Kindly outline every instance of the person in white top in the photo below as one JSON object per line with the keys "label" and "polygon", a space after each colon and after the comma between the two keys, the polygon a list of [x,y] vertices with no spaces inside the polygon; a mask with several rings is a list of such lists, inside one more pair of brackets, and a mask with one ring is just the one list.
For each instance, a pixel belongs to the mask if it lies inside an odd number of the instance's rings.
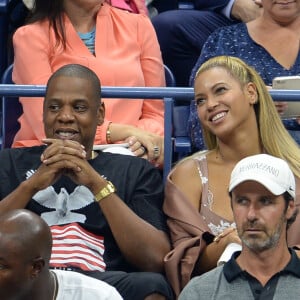
{"label": "person in white top", "polygon": [[51,254],[52,242],[52,238],[50,230],[44,220],[34,213],[25,209],[18,209],[3,213],[0,217],[0,291],[1,299],[10,300],[24,300],[28,299],[33,300],[71,300],[119,300],[123,299],[115,288],[104,282],[76,272],[57,270],[49,270],[49,262]]}

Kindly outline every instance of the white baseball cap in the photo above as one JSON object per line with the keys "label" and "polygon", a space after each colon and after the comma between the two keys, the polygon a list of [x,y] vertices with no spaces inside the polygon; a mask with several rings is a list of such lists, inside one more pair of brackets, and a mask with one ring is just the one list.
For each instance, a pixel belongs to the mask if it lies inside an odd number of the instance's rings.
{"label": "white baseball cap", "polygon": [[295,178],[287,162],[279,158],[266,154],[260,154],[247,157],[238,162],[234,168],[231,174],[230,182],[229,187],[229,193],[238,185],[243,182],[248,180],[255,181],[261,184],[266,188],[273,194],[277,196],[283,194],[287,191],[295,200],[295,191],[296,189]]}

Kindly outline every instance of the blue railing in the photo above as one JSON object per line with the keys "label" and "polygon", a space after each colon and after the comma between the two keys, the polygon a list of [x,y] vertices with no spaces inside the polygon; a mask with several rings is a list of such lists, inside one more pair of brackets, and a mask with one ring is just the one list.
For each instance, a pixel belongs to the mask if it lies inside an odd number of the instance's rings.
{"label": "blue railing", "polygon": [[[183,100],[190,101],[194,96],[193,88],[164,87],[118,87],[108,87],[104,86],[102,89],[102,98],[128,98],[147,99],[170,98]],[[45,85],[22,85],[0,84],[0,96],[24,96],[35,97],[44,96],[45,92]],[[270,90],[270,93],[275,102],[276,101],[296,101],[300,101],[300,90]]]}
{"label": "blue railing", "polygon": [[[165,154],[164,177],[164,181],[171,168],[172,160],[172,115],[174,100],[186,101],[187,102],[192,100],[194,96],[193,88],[161,87],[156,88],[154,87],[108,87],[104,86],[102,89],[102,98],[117,98],[140,99],[163,99],[165,104],[165,119],[164,123],[165,129],[165,137],[164,142]],[[27,96],[30,97],[40,97],[44,96],[46,87],[43,85],[26,85],[4,84],[0,84],[0,96],[13,97]],[[271,90],[270,93],[274,101],[300,101],[300,90]]]}

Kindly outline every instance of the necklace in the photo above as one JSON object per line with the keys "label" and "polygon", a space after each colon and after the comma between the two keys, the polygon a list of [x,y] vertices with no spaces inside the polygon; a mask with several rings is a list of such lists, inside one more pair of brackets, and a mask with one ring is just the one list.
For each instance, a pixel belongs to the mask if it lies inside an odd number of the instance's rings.
{"label": "necklace", "polygon": [[56,276],[54,272],[50,271],[51,274],[53,279],[54,287],[53,295],[52,300],[55,300],[57,295],[57,280]]}

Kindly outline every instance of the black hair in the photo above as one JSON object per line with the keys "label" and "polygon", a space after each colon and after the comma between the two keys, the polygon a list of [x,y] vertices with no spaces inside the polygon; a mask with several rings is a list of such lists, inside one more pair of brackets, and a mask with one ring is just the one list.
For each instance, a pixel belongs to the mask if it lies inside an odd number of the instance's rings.
{"label": "black hair", "polygon": [[32,12],[29,18],[28,23],[33,23],[38,21],[42,21],[49,20],[49,27],[52,27],[54,31],[57,42],[57,47],[61,43],[65,49],[66,43],[66,39],[64,23],[63,17],[64,9],[63,5],[64,1],[60,0],[35,0]]}
{"label": "black hair", "polygon": [[67,64],[60,68],[52,74],[47,83],[46,92],[47,95],[48,88],[51,83],[52,80],[60,76],[72,77],[83,78],[89,80],[92,85],[92,89],[95,93],[95,98],[98,100],[102,99],[101,98],[101,84],[99,79],[95,72],[88,68],[82,65],[78,64]]}
{"label": "black hair", "polygon": [[[294,201],[294,198],[287,192],[286,191],[283,195],[283,197],[285,201],[285,210],[287,210],[288,206],[290,202],[290,201]],[[294,221],[295,221],[299,211],[298,212],[298,208],[296,208],[292,216],[287,221],[287,230],[291,225]]]}

